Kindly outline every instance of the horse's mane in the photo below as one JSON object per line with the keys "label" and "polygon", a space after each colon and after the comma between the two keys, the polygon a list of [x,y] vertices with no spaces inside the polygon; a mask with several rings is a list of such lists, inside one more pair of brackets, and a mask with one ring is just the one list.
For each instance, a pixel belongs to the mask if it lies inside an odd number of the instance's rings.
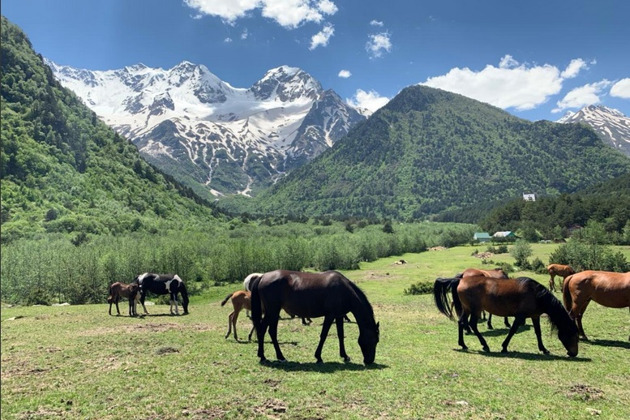
{"label": "horse's mane", "polygon": [[567,331],[577,331],[575,324],[570,318],[566,310],[561,301],[556,298],[546,287],[534,280],[525,277],[523,278],[519,278],[518,280],[531,282],[536,292],[536,300],[544,307],[550,322],[552,330],[557,330],[561,333]]}
{"label": "horse's mane", "polygon": [[374,320],[374,314],[373,309],[367,297],[363,291],[353,282],[346,278],[348,284],[352,290],[356,295],[361,303],[363,307],[372,320]]}

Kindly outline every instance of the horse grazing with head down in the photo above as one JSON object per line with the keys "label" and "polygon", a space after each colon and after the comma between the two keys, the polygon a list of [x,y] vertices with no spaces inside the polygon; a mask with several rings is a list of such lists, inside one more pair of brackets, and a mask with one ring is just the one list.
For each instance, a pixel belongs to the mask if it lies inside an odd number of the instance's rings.
{"label": "horse grazing with head down", "polygon": [[143,307],[145,314],[149,314],[144,304],[147,291],[159,295],[170,294],[170,313],[173,314],[173,306],[175,306],[175,314],[179,315],[177,295],[181,293],[184,314],[188,314],[188,306],[189,300],[187,290],[184,282],[177,274],[166,274],[144,273],[135,278],[133,283],[137,283],[140,287],[140,301]]}
{"label": "horse grazing with head down", "polygon": [[545,312],[549,317],[550,321],[558,330],[558,336],[571,358],[578,354],[578,335],[576,325],[571,319],[559,300],[543,286],[529,278],[523,277],[515,279],[494,279],[481,276],[446,279],[437,278],[434,284],[434,297],[437,308],[444,314],[452,319],[453,315],[448,302],[448,293],[451,292],[454,305],[459,316],[459,345],[466,351],[463,332],[468,322],[467,318],[470,317],[470,325],[485,351],[490,351],[487,343],[478,331],[477,321],[482,310],[501,316],[514,316],[515,319],[506,338],[502,344],[502,352],[506,352],[509,342],[520,326],[524,324],[526,318],[531,316],[536,335],[539,350],[547,355],[549,352],[542,343],[540,324],[540,316]]}
{"label": "horse grazing with head down", "polygon": [[630,307],[630,272],[623,273],[600,271],[584,271],[569,276],[564,279],[562,290],[563,290],[563,299],[565,307],[569,312],[570,317],[576,322],[580,336],[585,340],[589,340],[584,332],[582,324],[582,317],[591,299],[603,306],[614,308],[619,308]]}
{"label": "horse grazing with head down", "polygon": [[[228,294],[226,298],[221,302],[221,306],[223,306],[231,299],[234,310],[228,315],[228,331],[225,337],[227,339],[231,332],[233,326],[234,338],[238,341],[236,326],[237,319],[239,314],[242,309],[251,310],[251,292],[240,290],[235,292]],[[247,339],[251,341],[251,337],[254,331],[254,326],[252,328]]]}
{"label": "horse grazing with head down", "polygon": [[126,284],[121,282],[114,282],[109,288],[109,294],[107,301],[109,304],[109,315],[111,315],[112,304],[116,305],[117,314],[120,315],[120,312],[118,304],[121,298],[127,298],[129,301],[129,316],[137,316],[137,312],[136,308],[139,300],[139,285],[134,283],[130,284]]}
{"label": "horse grazing with head down", "polygon": [[547,266],[547,271],[550,275],[549,286],[549,290],[556,292],[555,282],[554,280],[557,275],[563,278],[563,281],[567,277],[576,273],[570,265],[555,264],[551,264]]}
{"label": "horse grazing with head down", "polygon": [[[500,268],[496,268],[491,270],[485,270],[472,268],[468,268],[461,273],[455,276],[457,278],[481,276],[498,279],[508,279],[508,275],[504,270]],[[494,329],[491,322],[492,318],[492,314],[490,313],[487,320],[487,325],[488,329]],[[507,317],[504,317],[504,325],[509,328],[510,324]],[[464,328],[470,333],[470,329],[468,326]]]}
{"label": "horse grazing with head down", "polygon": [[315,357],[318,363],[322,363],[322,349],[332,323],[336,322],[340,356],[347,362],[351,361],[344,347],[344,315],[351,311],[355,317],[359,330],[358,342],[362,352],[364,364],[368,365],[374,362],[377,344],[379,340],[379,324],[375,322],[373,309],[364,293],[351,281],[336,271],[330,271],[319,273],[311,273],[281,270],[276,270],[252,279],[250,286],[252,293],[252,318],[257,332],[258,344],[258,356],[261,362],[265,362],[264,349],[264,337],[268,328],[278,361],[285,361],[277,340],[277,328],[280,310],[302,317],[324,317],[319,344],[315,352]]}

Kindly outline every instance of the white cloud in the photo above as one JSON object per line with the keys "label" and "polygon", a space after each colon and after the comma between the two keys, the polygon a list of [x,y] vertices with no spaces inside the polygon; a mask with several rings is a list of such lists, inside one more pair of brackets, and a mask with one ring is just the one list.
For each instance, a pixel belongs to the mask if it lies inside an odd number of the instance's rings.
{"label": "white cloud", "polygon": [[244,29],[240,36],[241,41],[242,40],[246,40],[248,38],[249,34],[247,29]]}
{"label": "white cloud", "polygon": [[367,109],[370,115],[371,114],[388,103],[390,98],[380,96],[378,93],[372,90],[368,92],[358,88],[353,98],[347,99],[346,98],[346,102],[350,105],[356,108],[360,108]]}
{"label": "white cloud", "polygon": [[372,20],[370,23],[371,26],[376,26],[381,27],[385,24],[382,21]]}
{"label": "white cloud", "polygon": [[323,46],[324,47],[328,45],[329,40],[334,34],[334,27],[330,24],[326,24],[320,32],[312,36],[311,40],[311,44],[309,48],[311,50],[313,50],[319,46]]}
{"label": "white cloud", "polygon": [[569,108],[581,108],[585,106],[596,104],[600,102],[600,96],[607,87],[610,86],[611,82],[605,79],[602,81],[582,86],[574,89],[567,93],[563,99],[557,102],[557,107],[551,111],[554,113],[560,112]]}
{"label": "white cloud", "polygon": [[249,12],[260,9],[262,16],[273,20],[285,28],[294,28],[306,22],[321,22],[325,15],[333,15],[339,10],[333,1],[327,0],[207,0],[183,0],[187,6],[197,11],[199,15],[207,15],[220,17],[228,23],[233,24],[238,19],[246,17]]}
{"label": "white cloud", "polygon": [[548,64],[536,65],[521,64],[509,55],[501,58],[498,68],[490,64],[480,71],[474,71],[468,68],[454,68],[444,75],[429,78],[421,84],[442,89],[460,94],[504,109],[509,108],[514,108],[520,111],[532,109],[548,101],[551,96],[557,94],[561,91],[565,78],[575,77],[585,65],[583,60],[579,59],[573,60],[562,73],[557,67]]}
{"label": "white cloud", "polygon": [[387,32],[383,32],[378,34],[370,34],[368,42],[366,44],[366,49],[370,55],[371,58],[378,58],[382,56],[384,52],[391,52],[392,44],[390,38],[390,34]]}
{"label": "white cloud", "polygon": [[615,83],[610,90],[610,95],[616,97],[626,99],[630,99],[630,78],[624,78]]}
{"label": "white cloud", "polygon": [[224,43],[231,43],[233,41],[232,38],[228,37],[227,36],[224,40]]}
{"label": "white cloud", "polygon": [[587,65],[585,61],[579,58],[577,59],[573,59],[562,73],[561,76],[566,79],[567,78],[572,78],[576,77],[579,72],[584,68],[587,68]]}
{"label": "white cloud", "polygon": [[352,73],[348,70],[343,69],[339,71],[338,76],[338,77],[343,78],[347,78],[351,77]]}

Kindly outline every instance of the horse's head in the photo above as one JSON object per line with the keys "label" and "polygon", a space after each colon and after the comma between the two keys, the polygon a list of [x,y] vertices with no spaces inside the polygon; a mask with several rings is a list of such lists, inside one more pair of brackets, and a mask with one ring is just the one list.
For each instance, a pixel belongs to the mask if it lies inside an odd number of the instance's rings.
{"label": "horse's head", "polygon": [[578,352],[578,340],[579,342],[577,327],[573,324],[575,328],[559,332],[558,336],[560,340],[563,344],[567,351],[568,356],[573,357],[577,356]]}
{"label": "horse's head", "polygon": [[380,330],[380,323],[376,323],[374,328],[365,328],[361,330],[358,340],[358,343],[361,349],[362,353],[364,357],[364,364],[368,365],[373,363],[375,358],[376,350],[377,343],[379,342]]}

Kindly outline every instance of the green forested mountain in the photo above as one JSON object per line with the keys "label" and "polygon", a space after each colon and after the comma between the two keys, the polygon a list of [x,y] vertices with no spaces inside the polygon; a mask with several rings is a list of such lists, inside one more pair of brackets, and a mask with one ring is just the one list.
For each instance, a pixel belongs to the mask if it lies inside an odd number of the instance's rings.
{"label": "green forested mountain", "polygon": [[140,230],[154,231],[164,228],[178,228],[192,224],[211,223],[218,213],[186,189],[169,179],[142,160],[135,146],[117,135],[96,117],[74,94],[57,83],[48,67],[43,64],[42,57],[34,52],[28,39],[20,29],[2,16],[1,83],[2,148],[0,164],[2,211],[2,241],[7,242],[19,237],[30,236],[43,232],[69,232],[81,234],[119,233]]}
{"label": "green forested mountain", "polygon": [[630,171],[630,159],[602,143],[593,130],[580,125],[563,125],[545,121],[531,122],[517,118],[499,109],[462,96],[423,86],[413,86],[405,89],[365,122],[359,124],[330,150],[309,164],[293,172],[272,188],[246,204],[251,212],[368,217],[389,217],[399,219],[415,219],[449,210],[477,204],[482,206],[531,192],[541,195],[555,195],[577,191]]}

